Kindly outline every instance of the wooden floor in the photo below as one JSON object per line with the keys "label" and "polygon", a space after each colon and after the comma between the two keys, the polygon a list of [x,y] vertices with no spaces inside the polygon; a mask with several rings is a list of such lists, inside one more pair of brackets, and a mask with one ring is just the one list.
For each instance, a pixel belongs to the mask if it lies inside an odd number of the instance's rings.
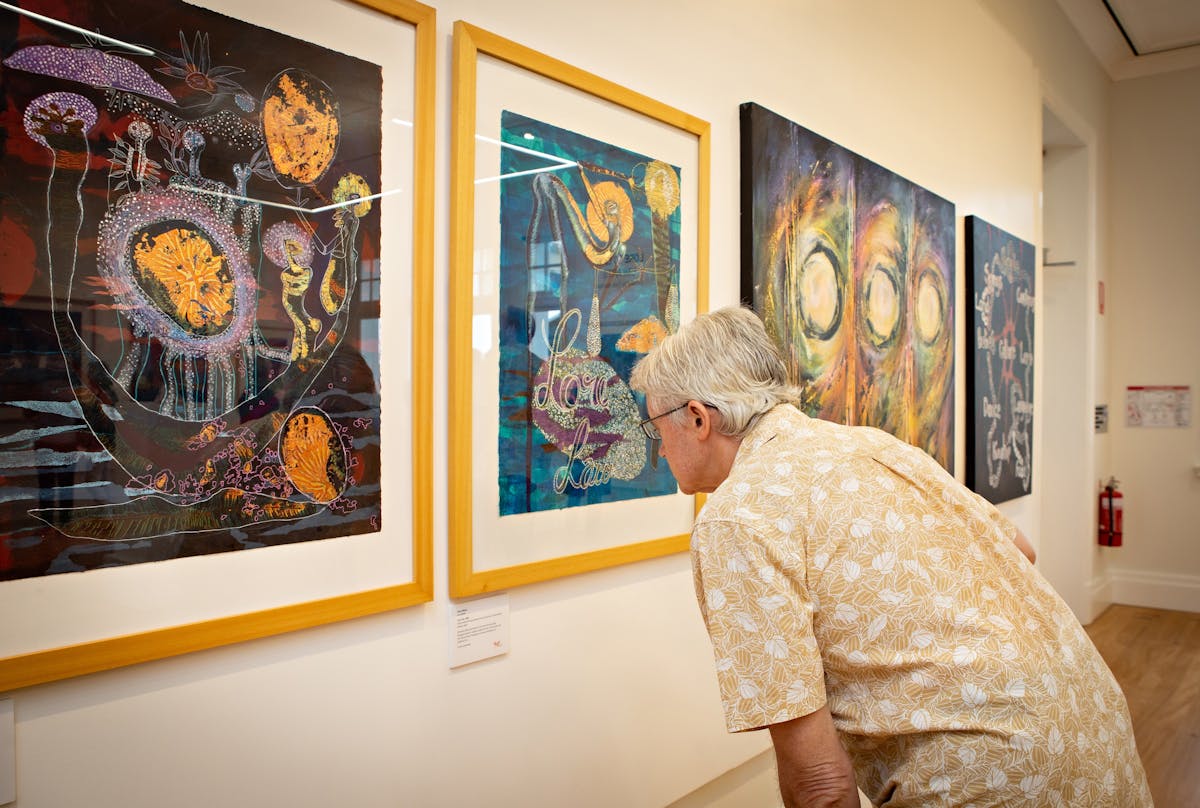
{"label": "wooden floor", "polygon": [[1200,805],[1200,614],[1121,605],[1113,605],[1087,627],[1088,633],[1120,683],[1128,701],[1139,750],[1157,808],[1194,808]]}

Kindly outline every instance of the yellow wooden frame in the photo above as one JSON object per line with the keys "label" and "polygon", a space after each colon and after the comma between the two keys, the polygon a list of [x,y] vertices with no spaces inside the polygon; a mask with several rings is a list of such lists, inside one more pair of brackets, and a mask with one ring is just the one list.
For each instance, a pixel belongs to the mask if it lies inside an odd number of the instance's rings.
{"label": "yellow wooden frame", "polygon": [[697,246],[697,312],[707,309],[710,142],[710,124],[665,104],[576,67],[459,20],[454,27],[452,127],[451,160],[449,410],[449,514],[450,596],[469,596],[679,552],[688,548],[689,536],[680,535],[478,572],[473,566],[472,447],[472,326],[475,201],[474,191],[477,67],[481,53],[695,135],[698,141]]}
{"label": "yellow wooden frame", "polygon": [[433,197],[436,51],[436,10],[415,0],[351,0],[360,5],[415,26],[414,105],[412,348],[413,377],[412,424],[413,493],[412,498],[412,581],[354,593],[17,655],[0,659],[0,693],[16,689],[393,610],[429,601],[433,598],[432,571],[432,438],[425,426],[432,418],[432,300]]}

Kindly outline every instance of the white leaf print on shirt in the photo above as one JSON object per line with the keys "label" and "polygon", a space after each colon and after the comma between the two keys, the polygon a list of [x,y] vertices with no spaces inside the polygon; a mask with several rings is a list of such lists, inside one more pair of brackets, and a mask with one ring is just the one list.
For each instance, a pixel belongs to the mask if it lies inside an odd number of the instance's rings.
{"label": "white leaf print on shirt", "polygon": [[860,487],[860,482],[855,478],[849,478],[842,481],[840,487],[843,492],[850,494],[852,494],[858,491]]}
{"label": "white leaf print on shirt", "polygon": [[1063,753],[1065,749],[1065,742],[1061,732],[1057,726],[1052,726],[1047,738],[1047,748],[1052,755],[1059,755]]}
{"label": "white leaf print on shirt", "polygon": [[748,612],[742,611],[734,613],[734,618],[743,629],[750,632],[758,631],[758,624]]}
{"label": "white leaf print on shirt", "polygon": [[776,529],[785,534],[790,534],[793,528],[793,524],[791,520],[785,517],[776,520],[775,525]]}
{"label": "white leaf print on shirt", "polygon": [[785,596],[781,595],[772,595],[763,597],[757,599],[757,603],[764,611],[771,612],[787,604],[787,600]]}
{"label": "white leaf print on shirt", "polygon": [[951,787],[951,781],[949,777],[945,775],[936,775],[930,781],[929,786],[930,790],[942,796],[943,798],[948,797]]}
{"label": "white leaf print on shirt", "polygon": [[744,699],[753,699],[757,697],[759,693],[759,688],[754,684],[747,680],[740,680],[738,686],[739,695]]}
{"label": "white leaf print on shirt", "polygon": [[848,582],[855,582],[861,575],[861,566],[856,562],[852,560],[846,560],[843,564],[843,577]]}
{"label": "white leaf print on shirt", "polygon": [[808,684],[802,681],[796,680],[790,685],[787,691],[786,699],[789,704],[795,704],[807,700],[812,691]]}
{"label": "white leaf print on shirt", "polygon": [[1001,615],[993,614],[988,617],[989,622],[998,628],[1007,632],[1011,632],[1014,628],[1013,624],[1008,619]]}
{"label": "white leaf print on shirt", "polygon": [[745,573],[749,571],[749,565],[744,555],[739,552],[734,552],[730,557],[727,563],[727,570],[734,573]]}
{"label": "white leaf print on shirt", "polygon": [[853,520],[851,524],[850,531],[851,536],[857,539],[864,538],[870,534],[871,530],[871,523],[865,518],[860,517]]}
{"label": "white leaf print on shirt", "polygon": [[908,593],[902,593],[888,589],[878,592],[878,597],[885,602],[894,605],[899,605],[909,600],[910,596]]}
{"label": "white leaf print on shirt", "polygon": [[1025,732],[1021,731],[1016,733],[1010,738],[1009,743],[1012,748],[1023,753],[1028,753],[1034,748],[1034,742],[1031,736]]}
{"label": "white leaf print on shirt", "polygon": [[928,711],[923,709],[919,709],[910,714],[910,722],[915,728],[922,731],[928,729],[931,723],[931,717]]}
{"label": "white leaf print on shirt", "polygon": [[961,689],[961,694],[964,704],[971,707],[977,707],[981,706],[987,702],[987,696],[983,689],[974,683],[965,683]]}
{"label": "white leaf print on shirt", "polygon": [[884,523],[888,530],[895,533],[903,532],[906,528],[906,523],[902,516],[893,511],[889,510],[885,517]]}
{"label": "white leaf print on shirt", "polygon": [[1020,783],[1020,787],[1026,799],[1032,800],[1037,798],[1044,788],[1047,778],[1043,775],[1038,774],[1024,777]]}
{"label": "white leaf print on shirt", "polygon": [[998,768],[992,768],[989,772],[986,778],[986,784],[989,789],[999,790],[1005,787],[1008,782],[1008,778],[1005,772]]}
{"label": "white leaf print on shirt", "polygon": [[938,681],[931,675],[919,670],[915,670],[909,675],[913,682],[926,688],[934,688],[938,687]]}
{"label": "white leaf print on shirt", "polygon": [[709,611],[718,611],[726,605],[727,601],[723,591],[716,589],[712,589],[707,592],[706,597],[706,604]]}
{"label": "white leaf print on shirt", "polygon": [[955,648],[953,656],[955,664],[962,666],[969,665],[978,658],[978,654],[972,649],[966,646],[960,645]]}
{"label": "white leaf print on shirt", "polygon": [[715,667],[718,672],[723,672],[732,669],[734,665],[734,661],[729,657],[724,657],[716,661]]}
{"label": "white leaf print on shirt", "polygon": [[1008,683],[1006,687],[1006,692],[1011,698],[1018,699],[1024,698],[1026,691],[1026,685],[1024,680],[1018,679]]}
{"label": "white leaf print on shirt", "polygon": [[974,763],[976,759],[976,752],[971,748],[964,746],[960,746],[957,750],[957,755],[964,765],[970,765]]}
{"label": "white leaf print on shirt", "polygon": [[882,574],[886,574],[891,573],[895,565],[897,558],[897,553],[890,551],[875,555],[872,561],[872,567]]}
{"label": "white leaf print on shirt", "polygon": [[922,526],[927,529],[931,529],[937,525],[937,520],[933,514],[927,514],[922,515]]}
{"label": "white leaf print on shirt", "polygon": [[830,557],[828,553],[824,552],[818,552],[813,559],[813,564],[816,569],[823,572],[828,563]]}
{"label": "white leaf print on shirt", "polygon": [[758,576],[759,580],[765,583],[771,583],[776,578],[776,572],[775,568],[769,565],[763,565],[758,570]]}
{"label": "white leaf print on shirt", "polygon": [[835,608],[833,617],[835,621],[843,623],[848,623],[852,622],[858,618],[859,612],[853,605],[845,603],[839,603]]}
{"label": "white leaf print on shirt", "polygon": [[738,498],[744,498],[751,493],[752,488],[748,482],[739,482],[734,485],[732,490]]}
{"label": "white leaf print on shirt", "polygon": [[975,621],[978,617],[980,610],[976,607],[970,607],[956,614],[954,620],[956,627],[961,628],[966,625]]}
{"label": "white leaf print on shirt", "polygon": [[880,634],[886,626],[887,620],[885,615],[878,615],[868,626],[866,634],[868,641],[874,641]]}
{"label": "white leaf print on shirt", "polygon": [[764,650],[768,655],[776,659],[786,659],[790,653],[786,642],[782,636],[777,635],[765,643]]}
{"label": "white leaf print on shirt", "polygon": [[1007,642],[1001,645],[1001,656],[1004,660],[1009,661],[1017,659],[1020,655],[1018,650],[1014,644],[1010,642]]}
{"label": "white leaf print on shirt", "polygon": [[916,629],[910,635],[910,641],[912,645],[922,649],[928,647],[933,641],[934,637],[931,631],[924,629]]}
{"label": "white leaf print on shirt", "polygon": [[814,504],[818,504],[824,501],[828,498],[828,492],[822,488],[817,487],[812,489],[811,500]]}

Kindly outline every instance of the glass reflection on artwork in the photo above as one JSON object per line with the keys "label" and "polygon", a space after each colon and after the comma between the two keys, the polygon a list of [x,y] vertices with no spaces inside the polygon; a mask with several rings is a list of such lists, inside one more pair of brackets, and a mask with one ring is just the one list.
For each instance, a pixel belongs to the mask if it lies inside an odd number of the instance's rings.
{"label": "glass reflection on artwork", "polygon": [[180,2],[22,3],[22,7],[69,24],[73,29],[1,10],[5,101],[0,220],[0,319],[5,331],[0,371],[0,578],[18,578],[333,537],[379,530],[379,394],[376,380],[378,292],[360,288],[359,267],[378,267],[381,69],[370,63]]}
{"label": "glass reflection on artwork", "polygon": [[501,118],[501,179],[499,488],[501,516],[673,493],[677,489],[669,472],[638,427],[643,406],[626,382],[636,360],[679,326],[680,171],[676,167],[507,110]]}
{"label": "glass reflection on artwork", "polygon": [[924,449],[949,470],[953,465],[954,317],[954,208],[951,203],[849,150],[753,103],[742,105],[742,292],[764,319],[768,330],[784,347],[792,376],[801,385],[803,409],[810,415],[832,421],[878,427]]}

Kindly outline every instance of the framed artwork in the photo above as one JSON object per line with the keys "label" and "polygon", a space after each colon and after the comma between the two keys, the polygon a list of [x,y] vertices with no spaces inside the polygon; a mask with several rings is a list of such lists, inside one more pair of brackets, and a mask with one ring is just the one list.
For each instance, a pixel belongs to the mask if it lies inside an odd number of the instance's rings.
{"label": "framed artwork", "polygon": [[802,387],[802,407],[809,415],[836,422],[879,427],[926,451],[953,472],[954,318],[955,216],[953,204],[887,169],[755,103],[741,105],[742,296],[764,319],[767,329],[782,345],[794,380]]}
{"label": "framed artwork", "polygon": [[706,306],[709,124],[649,98],[462,21],[455,24],[452,168],[450,406],[450,572],[452,597],[466,596],[685,550],[697,502],[679,492],[667,466],[639,428],[645,403],[628,386],[629,373],[642,355]]}
{"label": "framed artwork", "polygon": [[966,390],[973,407],[968,425],[966,481],[969,487],[995,504],[1032,493],[1034,370],[1035,278],[1034,246],[972,215],[965,219],[965,247],[969,262],[968,299],[973,311]]}
{"label": "framed artwork", "polygon": [[0,608],[0,691],[408,606],[431,599],[430,439],[418,425],[430,420],[434,10],[411,0],[357,0],[308,17],[280,0],[251,4],[132,1],[118,4],[29,2],[0,11],[5,137],[0,142],[0,319],[7,334],[0,352]]}

